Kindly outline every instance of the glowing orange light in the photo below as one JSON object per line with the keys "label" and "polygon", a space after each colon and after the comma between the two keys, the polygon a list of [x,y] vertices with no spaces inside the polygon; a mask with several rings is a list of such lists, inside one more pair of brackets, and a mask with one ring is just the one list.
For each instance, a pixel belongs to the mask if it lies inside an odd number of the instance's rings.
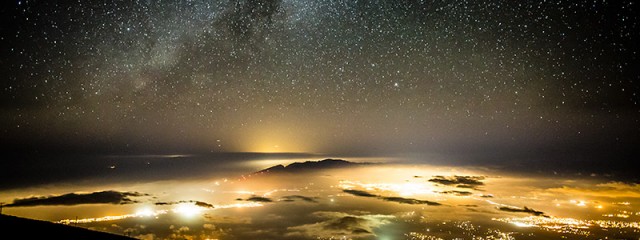
{"label": "glowing orange light", "polygon": [[178,213],[186,217],[192,217],[201,213],[203,209],[202,207],[197,206],[190,204],[179,204],[175,209],[174,207],[173,212]]}

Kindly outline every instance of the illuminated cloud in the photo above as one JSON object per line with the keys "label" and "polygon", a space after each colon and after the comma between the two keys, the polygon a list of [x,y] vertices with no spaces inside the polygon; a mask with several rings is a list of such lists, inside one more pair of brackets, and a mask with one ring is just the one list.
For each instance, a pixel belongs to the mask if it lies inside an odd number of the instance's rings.
{"label": "illuminated cloud", "polygon": [[380,197],[377,195],[375,195],[365,191],[359,190],[348,189],[344,189],[343,192],[353,195],[363,197]]}
{"label": "illuminated cloud", "polygon": [[442,191],[438,193],[445,194],[450,194],[458,196],[468,196],[473,194],[472,192],[466,191],[461,191],[454,190],[450,191]]}
{"label": "illuminated cloud", "polygon": [[325,238],[330,238],[335,236],[339,236],[349,238],[375,236],[374,229],[386,224],[390,223],[390,220],[396,217],[389,215],[354,215],[338,212],[316,212],[312,214],[319,218],[323,219],[323,221],[311,224],[306,224],[287,228],[288,232],[285,236],[292,237]]}
{"label": "illuminated cloud", "polygon": [[248,198],[244,201],[259,202],[273,202],[273,200],[269,198],[265,197],[255,196],[253,196]]}
{"label": "illuminated cloud", "polygon": [[469,188],[473,189],[485,184],[480,181],[485,179],[485,177],[479,176],[459,176],[435,176],[428,181],[444,185],[451,186],[455,186],[459,188]]}
{"label": "illuminated cloud", "polygon": [[151,233],[147,234],[142,234],[135,236],[136,239],[145,240],[152,240],[157,239],[156,235]]}
{"label": "illuminated cloud", "polygon": [[168,239],[194,239],[193,235],[191,235],[195,232],[187,226],[184,226],[178,227],[174,225],[170,225],[169,228],[171,232]]}
{"label": "illuminated cloud", "polygon": [[209,223],[232,224],[251,224],[253,220],[249,217],[235,216],[223,216],[215,214],[204,214],[204,216],[205,222]]}
{"label": "illuminated cloud", "polygon": [[163,202],[157,202],[153,204],[158,205],[175,205],[183,203],[192,203],[199,207],[206,208],[214,208],[214,205],[210,204],[205,202],[192,200],[187,200],[189,201],[181,201]]}
{"label": "illuminated cloud", "polygon": [[299,195],[292,195],[288,196],[283,196],[281,199],[281,201],[290,202],[297,200],[301,200],[306,202],[317,203],[317,202],[314,198],[310,197],[303,196]]}
{"label": "illuminated cloud", "polygon": [[565,186],[558,188],[553,188],[545,190],[554,193],[561,193],[569,195],[587,196],[596,197],[621,198],[640,198],[640,184],[632,184],[620,182],[610,182],[608,183],[598,184],[594,186],[590,187],[575,187]]}
{"label": "illuminated cloud", "polygon": [[109,190],[111,191],[106,191],[87,193],[71,193],[55,196],[45,196],[17,199],[13,200],[13,203],[5,205],[8,207],[26,207],[48,205],[68,205],[91,204],[127,204],[136,203],[139,201],[132,200],[131,197],[138,197],[148,196],[150,195],[136,192],[121,192]]}
{"label": "illuminated cloud", "polygon": [[396,197],[387,197],[373,194],[365,191],[359,190],[348,189],[344,189],[343,192],[356,196],[363,197],[377,198],[386,201],[395,202],[405,204],[424,204],[434,206],[442,205],[439,203],[425,200],[421,200],[412,198]]}
{"label": "illuminated cloud", "polygon": [[211,204],[204,202],[199,201],[195,201],[194,204],[199,207],[206,208],[213,208],[215,207]]}
{"label": "illuminated cloud", "polygon": [[395,202],[405,204],[413,204],[417,205],[424,204],[432,206],[437,206],[441,205],[440,203],[424,200],[415,199],[413,198],[393,197],[379,197],[382,199],[386,201]]}

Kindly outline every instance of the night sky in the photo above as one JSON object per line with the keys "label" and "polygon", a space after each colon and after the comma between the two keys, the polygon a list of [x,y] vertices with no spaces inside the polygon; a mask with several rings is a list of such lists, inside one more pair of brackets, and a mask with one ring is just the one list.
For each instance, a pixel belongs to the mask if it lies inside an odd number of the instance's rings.
{"label": "night sky", "polygon": [[636,160],[640,139],[640,93],[638,4],[633,1],[428,1],[285,0],[279,1],[38,1],[6,1],[1,11],[0,60],[0,143],[5,151],[17,152],[164,153],[230,152],[303,152],[352,155],[441,154],[510,160],[557,155],[572,158],[591,155],[612,163]]}

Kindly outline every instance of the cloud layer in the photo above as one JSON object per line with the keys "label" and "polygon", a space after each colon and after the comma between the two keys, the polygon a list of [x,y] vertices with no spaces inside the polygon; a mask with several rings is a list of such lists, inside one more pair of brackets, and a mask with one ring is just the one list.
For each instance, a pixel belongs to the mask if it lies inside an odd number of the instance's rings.
{"label": "cloud layer", "polygon": [[405,204],[424,204],[434,206],[442,205],[441,204],[436,202],[424,200],[415,199],[411,198],[396,197],[392,196],[392,197],[376,195],[365,191],[359,190],[348,189],[344,189],[343,192],[353,195],[363,197],[377,198],[386,201],[395,202]]}
{"label": "cloud layer", "polygon": [[296,226],[288,228],[287,237],[330,238],[336,236],[343,236],[349,238],[357,238],[375,236],[374,229],[383,225],[390,223],[390,220],[396,217],[389,215],[355,215],[339,212],[314,212],[314,216],[322,219],[322,221],[315,223]]}
{"label": "cloud layer", "polygon": [[8,207],[25,207],[49,205],[68,205],[91,204],[127,204],[136,203],[137,201],[131,199],[131,197],[139,197],[148,196],[150,195],[137,192],[121,192],[110,190],[106,191],[87,193],[71,193],[54,196],[42,196],[18,199],[13,200],[11,204],[5,205]]}
{"label": "cloud layer", "polygon": [[451,186],[455,186],[459,188],[469,188],[474,189],[485,184],[481,181],[486,178],[482,176],[460,176],[456,175],[454,176],[435,176],[428,181],[444,185]]}

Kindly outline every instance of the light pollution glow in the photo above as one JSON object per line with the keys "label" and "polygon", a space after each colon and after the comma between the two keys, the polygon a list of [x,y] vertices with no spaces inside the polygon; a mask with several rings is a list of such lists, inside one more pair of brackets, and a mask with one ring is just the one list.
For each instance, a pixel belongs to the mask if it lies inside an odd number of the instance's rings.
{"label": "light pollution glow", "polygon": [[343,189],[351,189],[357,187],[363,188],[367,190],[390,191],[400,195],[401,196],[410,196],[426,194],[435,194],[435,190],[425,184],[409,182],[401,183],[363,183],[356,181],[350,181],[344,180],[340,182],[339,187]]}
{"label": "light pollution glow", "polygon": [[[454,222],[459,231],[468,232],[487,222],[507,229],[488,229],[481,238],[513,239],[509,228],[540,229],[588,236],[593,225],[637,229],[640,188],[635,162],[640,158],[640,93],[638,61],[640,22],[635,1],[490,1],[230,0],[155,1],[14,1],[1,9],[0,64],[0,151],[7,155],[0,164],[5,171],[0,182],[0,202],[11,202],[5,211],[18,216],[77,224],[110,221],[120,224],[194,222],[209,211],[243,217],[241,228],[222,217],[223,228],[199,225],[178,233],[218,238],[389,238],[397,212],[416,212],[414,225],[404,225],[395,237],[438,239],[423,232],[425,223]],[[274,176],[259,176],[248,158],[287,155],[288,161],[297,156],[406,156],[419,167],[387,166]],[[122,229],[137,228],[141,238],[153,234],[135,225],[104,230],[122,233]],[[458,185],[456,176],[476,176],[483,181]],[[210,180],[240,172],[236,180],[214,183]],[[548,219],[512,218],[530,214],[552,216]],[[144,157],[129,160],[118,156],[128,154]],[[387,214],[389,219],[370,218],[376,214]],[[449,165],[437,169],[427,164]],[[265,237],[241,234],[262,233]]]}
{"label": "light pollution glow", "polygon": [[248,134],[247,137],[243,137],[244,141],[242,141],[238,150],[245,152],[276,153],[303,153],[314,152],[319,150],[318,146],[310,146],[312,142],[304,139],[299,136],[299,130],[291,129],[291,126],[286,127],[280,126],[270,126],[256,129]]}
{"label": "light pollution glow", "polygon": [[[615,192],[615,187],[624,190],[621,195],[593,196],[586,187],[576,191],[569,186],[558,188],[558,182],[583,184],[575,180],[564,182],[558,179],[548,179],[516,177],[509,175],[493,176],[478,170],[445,167],[388,165],[381,164],[361,167],[294,174],[249,174],[244,177],[219,178],[170,183],[146,183],[144,188],[132,187],[125,190],[139,189],[159,198],[152,201],[177,202],[171,206],[152,205],[142,202],[137,205],[115,205],[108,207],[127,214],[85,218],[56,220],[56,222],[67,224],[81,224],[85,227],[106,226],[92,223],[111,222],[118,225],[135,223],[156,224],[171,219],[172,223],[207,221],[232,224],[269,221],[265,217],[287,218],[306,207],[313,207],[325,215],[326,211],[347,212],[355,207],[376,214],[389,214],[395,212],[396,224],[408,224],[417,228],[401,233],[409,239],[442,239],[442,227],[455,227],[458,231],[474,233],[480,239],[510,239],[518,235],[512,229],[485,225],[489,222],[508,223],[503,225],[526,229],[538,229],[555,234],[573,234],[577,236],[600,236],[602,229],[640,232],[635,208],[637,199],[626,197],[628,186],[621,184],[610,184],[609,192]],[[481,188],[472,189],[440,184],[429,181],[434,176],[483,176]],[[438,202],[444,206],[429,206],[387,201],[383,198],[371,198],[343,193],[345,189],[362,190],[380,196],[392,198],[398,196]],[[298,229],[295,224],[321,227],[334,221],[320,222],[316,217],[306,222],[292,223],[286,229]],[[531,213],[517,211],[525,206],[542,212],[551,217],[532,216],[520,217]],[[200,207],[192,202],[180,202],[187,199],[191,201],[216,202],[222,204],[212,204],[213,208]],[[469,191],[470,195],[457,195],[445,192],[449,190]],[[314,239],[330,236],[325,234],[303,233]],[[80,211],[92,205],[65,208],[69,211]],[[7,208],[8,211],[19,210],[26,213],[30,208]],[[252,202],[251,197],[263,197],[265,202]],[[294,212],[268,212],[284,208]],[[499,207],[513,208],[515,212],[502,211]],[[258,208],[260,210],[238,211],[233,209]],[[102,230],[118,232],[120,230],[107,228]],[[386,225],[376,225],[378,229],[384,229]],[[340,235],[331,235],[335,238],[344,237]],[[358,238],[352,234],[346,238]],[[133,219],[126,223],[122,219]],[[423,232],[425,225],[429,231]]]}
{"label": "light pollution glow", "polygon": [[512,224],[519,227],[538,227],[550,231],[561,233],[568,233],[582,235],[590,235],[591,233],[587,230],[593,226],[597,226],[604,229],[613,228],[619,229],[624,228],[632,228],[636,231],[640,230],[640,222],[628,222],[608,220],[581,220],[573,218],[547,217],[535,216],[527,216],[529,217],[509,218],[493,218],[493,220]]}
{"label": "light pollution glow", "polygon": [[[119,215],[113,216],[107,216],[94,218],[72,219],[67,219],[59,220],[58,223],[67,224],[73,224],[86,223],[110,221],[120,220],[130,218],[137,218],[154,217],[166,214],[170,212],[167,210],[151,210],[150,208],[146,207],[132,214]],[[202,212],[206,210],[218,209],[239,208],[245,208],[262,207],[264,204],[253,202],[248,202],[246,203],[239,203],[220,205],[214,205],[212,209],[193,205],[192,204],[182,203],[171,209],[171,213],[172,212],[176,213],[188,218],[198,215]]]}

